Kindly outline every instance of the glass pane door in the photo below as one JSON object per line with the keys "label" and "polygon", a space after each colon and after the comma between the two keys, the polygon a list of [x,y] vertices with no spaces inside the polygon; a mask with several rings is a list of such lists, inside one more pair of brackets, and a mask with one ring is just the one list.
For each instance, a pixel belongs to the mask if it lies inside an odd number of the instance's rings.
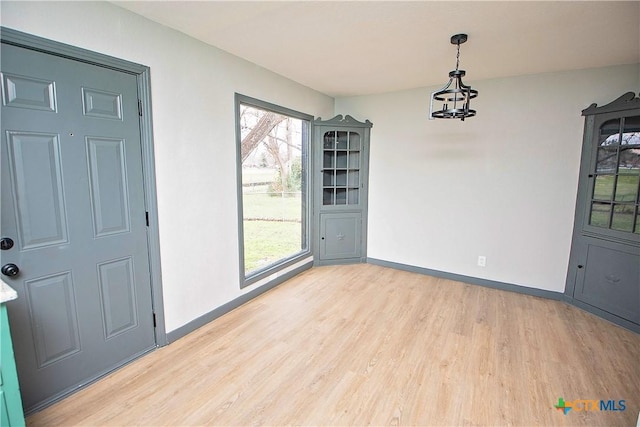
{"label": "glass pane door", "polygon": [[361,178],[360,173],[361,137],[359,133],[350,131],[328,131],[323,136],[322,179],[323,186],[322,204],[326,206],[337,205],[357,205],[360,201]]}
{"label": "glass pane door", "polygon": [[599,227],[624,232],[640,234],[640,213],[639,209],[640,179],[640,116],[609,120],[600,127],[597,148],[597,158],[593,177],[594,181],[589,222],[591,226]]}

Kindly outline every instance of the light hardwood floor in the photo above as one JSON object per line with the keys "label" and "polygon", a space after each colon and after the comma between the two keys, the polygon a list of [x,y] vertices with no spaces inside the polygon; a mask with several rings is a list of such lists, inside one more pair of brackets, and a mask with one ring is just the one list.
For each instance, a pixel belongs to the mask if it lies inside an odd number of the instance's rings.
{"label": "light hardwood floor", "polygon": [[[172,344],[147,355],[72,396],[28,418],[28,425],[388,425],[635,425],[640,407],[640,336],[563,303],[380,267],[365,264],[313,268]],[[614,412],[571,411],[566,415],[554,408],[560,396],[566,401],[581,399],[626,399],[626,410]]]}

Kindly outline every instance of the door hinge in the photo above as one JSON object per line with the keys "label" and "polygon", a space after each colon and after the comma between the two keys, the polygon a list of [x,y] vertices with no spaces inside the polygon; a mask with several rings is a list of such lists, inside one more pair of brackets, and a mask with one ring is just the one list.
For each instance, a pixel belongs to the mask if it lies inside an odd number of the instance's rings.
{"label": "door hinge", "polygon": [[143,112],[142,107],[142,101],[140,100],[138,100],[138,108],[139,116],[142,117],[143,115],[142,110]]}
{"label": "door hinge", "polygon": [[155,328],[157,327],[156,316],[155,312],[152,312],[153,318],[153,327]]}
{"label": "door hinge", "polygon": [[146,226],[149,227],[149,212],[147,211],[145,212]]}

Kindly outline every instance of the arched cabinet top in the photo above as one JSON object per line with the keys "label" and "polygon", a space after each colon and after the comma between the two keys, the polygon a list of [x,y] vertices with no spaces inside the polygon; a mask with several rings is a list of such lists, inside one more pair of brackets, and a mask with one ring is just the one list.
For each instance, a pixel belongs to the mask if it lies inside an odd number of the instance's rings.
{"label": "arched cabinet top", "polygon": [[608,104],[598,107],[596,103],[591,104],[588,108],[582,110],[582,115],[585,116],[622,111],[636,109],[640,109],[640,98],[635,96],[635,92],[628,92]]}
{"label": "arched cabinet top", "polygon": [[369,120],[365,120],[365,122],[361,122],[355,119],[349,115],[344,116],[340,115],[336,115],[335,117],[329,120],[324,121],[319,117],[314,120],[314,125],[329,126],[357,127],[363,127],[370,128],[374,125]]}

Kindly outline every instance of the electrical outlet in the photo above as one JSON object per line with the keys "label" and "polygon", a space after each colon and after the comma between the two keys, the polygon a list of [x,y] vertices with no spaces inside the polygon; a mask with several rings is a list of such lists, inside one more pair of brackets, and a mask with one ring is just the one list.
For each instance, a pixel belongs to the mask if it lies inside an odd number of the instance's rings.
{"label": "electrical outlet", "polygon": [[477,265],[481,267],[485,267],[486,265],[486,256],[479,255],[478,258]]}

